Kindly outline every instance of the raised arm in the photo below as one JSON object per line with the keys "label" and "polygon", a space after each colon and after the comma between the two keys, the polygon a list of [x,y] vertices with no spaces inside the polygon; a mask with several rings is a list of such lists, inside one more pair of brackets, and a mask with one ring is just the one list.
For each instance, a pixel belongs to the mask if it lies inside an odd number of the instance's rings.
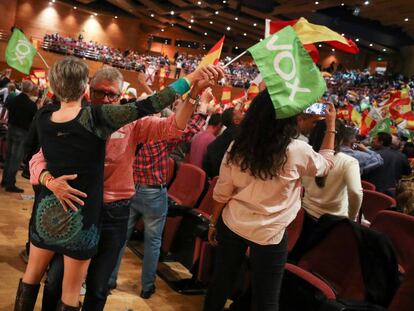
{"label": "raised arm", "polygon": [[[159,112],[173,103],[178,95],[182,95],[189,91],[192,84],[197,85],[203,81],[208,81],[215,82],[221,74],[212,66],[207,66],[196,70],[191,74],[174,82],[164,89],[143,100],[122,106],[116,105],[105,105],[86,107],[79,120],[85,127],[96,134],[103,139],[106,139],[112,132],[129,123],[145,116]],[[177,122],[181,123],[188,113],[186,109],[181,115]],[[186,100],[191,101],[191,99]]]}

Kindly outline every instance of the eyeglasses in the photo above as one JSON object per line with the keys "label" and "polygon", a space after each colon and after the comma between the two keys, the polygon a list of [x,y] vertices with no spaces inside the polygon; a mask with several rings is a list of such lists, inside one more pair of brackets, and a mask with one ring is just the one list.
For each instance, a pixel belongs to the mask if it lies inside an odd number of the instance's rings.
{"label": "eyeglasses", "polygon": [[109,101],[115,101],[119,99],[120,95],[120,94],[115,93],[111,92],[106,92],[101,90],[91,89],[95,98],[100,99],[104,99],[106,95]]}

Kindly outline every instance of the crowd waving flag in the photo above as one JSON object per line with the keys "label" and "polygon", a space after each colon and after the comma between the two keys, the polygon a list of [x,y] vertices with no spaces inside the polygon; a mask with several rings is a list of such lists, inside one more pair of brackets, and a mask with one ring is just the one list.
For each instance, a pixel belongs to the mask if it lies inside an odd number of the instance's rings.
{"label": "crowd waving flag", "polygon": [[29,76],[33,61],[33,60],[37,52],[35,48],[20,30],[15,27],[6,48],[5,58],[8,65],[13,68]]}
{"label": "crowd waving flag", "polygon": [[295,31],[291,26],[287,26],[248,49],[260,71],[262,77],[265,82],[273,104],[276,111],[276,118],[281,119],[291,117],[301,112],[306,108],[321,98],[326,89],[326,84],[319,70],[312,60],[309,54],[302,45]]}

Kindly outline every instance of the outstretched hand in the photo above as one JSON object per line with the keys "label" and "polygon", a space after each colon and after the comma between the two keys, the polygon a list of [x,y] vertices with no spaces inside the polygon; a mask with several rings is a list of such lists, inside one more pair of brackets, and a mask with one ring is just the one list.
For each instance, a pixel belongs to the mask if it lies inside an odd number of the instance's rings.
{"label": "outstretched hand", "polygon": [[87,196],[85,193],[71,187],[68,183],[69,180],[73,180],[77,178],[76,174],[72,175],[64,175],[54,179],[47,183],[47,187],[56,197],[62,205],[65,211],[68,211],[68,207],[69,208],[76,212],[78,210],[74,204],[77,203],[83,207],[84,203],[80,198],[86,198]]}

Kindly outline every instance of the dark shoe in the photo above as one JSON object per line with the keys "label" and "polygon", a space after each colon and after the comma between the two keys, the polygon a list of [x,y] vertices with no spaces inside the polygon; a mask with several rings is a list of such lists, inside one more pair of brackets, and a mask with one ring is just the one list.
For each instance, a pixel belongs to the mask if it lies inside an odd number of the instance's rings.
{"label": "dark shoe", "polygon": [[22,282],[22,279],[20,279],[15,302],[14,311],[33,311],[37,299],[38,291],[39,293],[40,284],[35,285],[27,284]]}
{"label": "dark shoe", "polygon": [[142,290],[140,294],[140,297],[144,299],[149,299],[152,295],[153,294],[155,293],[155,286],[153,286],[153,287],[146,291]]}
{"label": "dark shoe", "polygon": [[24,191],[24,190],[15,186],[10,186],[5,188],[6,192],[19,193],[23,193]]}
{"label": "dark shoe", "polygon": [[65,304],[61,301],[60,301],[57,307],[56,311],[80,311],[81,305],[79,304],[80,305],[76,307],[72,306],[69,306]]}

